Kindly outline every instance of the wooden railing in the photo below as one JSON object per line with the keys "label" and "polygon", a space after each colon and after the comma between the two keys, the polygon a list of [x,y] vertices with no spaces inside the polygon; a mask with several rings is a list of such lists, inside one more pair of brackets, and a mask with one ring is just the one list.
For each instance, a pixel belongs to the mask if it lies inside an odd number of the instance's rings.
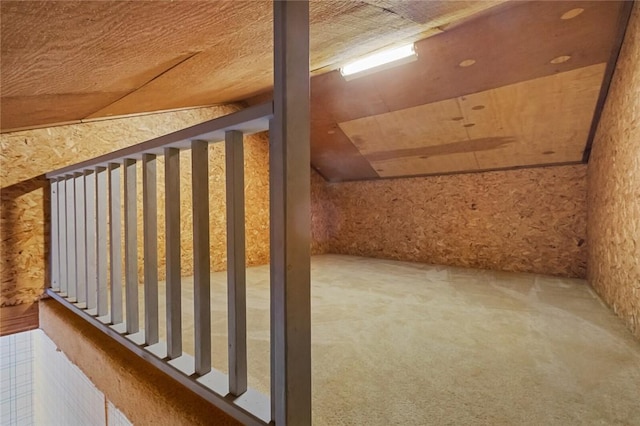
{"label": "wooden railing", "polygon": [[[309,105],[308,3],[304,2],[275,1],[274,6],[274,101],[253,107],[49,173],[47,177],[51,183],[51,287],[47,293],[138,355],[245,424],[305,425],[311,423],[309,247]],[[243,135],[270,130],[271,369],[271,398],[247,387],[247,361]],[[212,368],[211,338],[208,145],[221,142],[225,143],[226,175],[228,311],[228,376]],[[194,315],[194,356],[183,353],[182,340],[181,273],[180,174],[179,153],[186,150],[191,152],[191,166]],[[157,189],[157,162],[161,156],[164,160],[166,298],[166,333],[161,336],[159,323]],[[143,283],[144,329],[139,326],[137,167],[142,167]]]}

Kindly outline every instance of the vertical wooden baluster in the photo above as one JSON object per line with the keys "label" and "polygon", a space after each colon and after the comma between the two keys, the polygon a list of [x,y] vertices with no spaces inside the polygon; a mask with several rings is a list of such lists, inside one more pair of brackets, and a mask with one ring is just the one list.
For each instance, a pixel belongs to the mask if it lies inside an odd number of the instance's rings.
{"label": "vertical wooden baluster", "polygon": [[68,276],[67,272],[68,264],[67,237],[67,224],[66,207],[67,203],[66,190],[66,181],[64,177],[58,179],[58,185],[59,201],[58,205],[59,213],[59,256],[60,292],[66,296],[68,293]]}
{"label": "vertical wooden baluster", "polygon": [[59,291],[60,287],[60,267],[59,263],[60,259],[59,250],[59,223],[58,218],[59,214],[58,199],[58,183],[56,179],[52,179],[50,182],[51,204],[50,225],[50,248],[51,252],[50,263],[50,286],[54,291]]}
{"label": "vertical wooden baluster", "polygon": [[173,148],[166,148],[164,152],[165,158],[165,215],[166,237],[166,310],[167,354],[169,358],[174,359],[182,356],[181,286],[180,209],[180,150]]}
{"label": "vertical wooden baluster", "polygon": [[87,278],[86,269],[87,264],[86,241],[86,224],[85,217],[86,213],[85,202],[85,184],[84,173],[74,173],[75,189],[75,204],[76,226],[76,260],[77,276],[76,280],[77,284],[77,303],[86,305],[86,294]]}
{"label": "vertical wooden baluster", "polygon": [[86,242],[87,264],[87,310],[95,310],[97,306],[97,242],[96,238],[97,232],[96,209],[96,177],[93,170],[85,171],[86,213]]}
{"label": "vertical wooden baluster", "polygon": [[108,313],[108,282],[108,232],[107,228],[108,220],[108,172],[103,166],[96,169],[96,184],[97,188],[96,207],[96,246],[97,268],[97,315],[101,317]]}
{"label": "vertical wooden baluster", "polygon": [[142,159],[143,175],[143,224],[144,246],[144,288],[145,342],[148,346],[159,342],[158,319],[158,287],[157,264],[157,187],[156,164],[156,156],[151,154],[144,154]]}
{"label": "vertical wooden baluster", "polygon": [[109,221],[110,233],[110,284],[111,302],[110,311],[112,324],[119,324],[123,322],[122,296],[122,261],[121,220],[120,165],[116,163],[111,163],[108,165],[109,177],[109,205],[110,217]]}
{"label": "vertical wooden baluster", "polygon": [[226,177],[227,242],[227,274],[228,296],[228,351],[229,373],[229,392],[233,395],[239,395],[247,391],[247,353],[246,330],[246,283],[245,240],[244,184],[243,133],[236,131],[227,131],[225,141]]}
{"label": "vertical wooden baluster", "polygon": [[210,308],[210,258],[209,235],[209,205],[208,182],[208,143],[204,141],[192,141],[191,145],[192,165],[193,237],[194,248],[193,252],[194,264],[194,329],[195,351],[195,373],[201,375],[208,373],[211,369],[211,339]]}
{"label": "vertical wooden baluster", "polygon": [[72,301],[76,302],[77,290],[76,239],[75,198],[75,188],[73,175],[69,175],[66,180],[66,195],[67,203],[66,207],[67,231],[67,280],[68,278],[67,297]]}
{"label": "vertical wooden baluster", "polygon": [[138,294],[138,274],[137,225],[137,186],[136,161],[131,159],[124,159],[124,213],[125,219],[124,223],[125,245],[125,290],[126,322],[126,332],[130,334],[137,333],[139,329]]}

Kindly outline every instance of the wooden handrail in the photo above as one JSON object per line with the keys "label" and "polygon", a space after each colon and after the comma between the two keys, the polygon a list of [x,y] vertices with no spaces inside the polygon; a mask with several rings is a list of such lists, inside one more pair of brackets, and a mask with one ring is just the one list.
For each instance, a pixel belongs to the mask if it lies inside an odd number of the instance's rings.
{"label": "wooden handrail", "polygon": [[219,142],[224,141],[226,132],[233,130],[239,131],[246,135],[268,130],[269,126],[269,121],[273,116],[273,102],[266,103],[260,104],[217,118],[174,132],[85,161],[55,170],[45,174],[48,179],[55,178],[98,167],[107,167],[109,163],[119,162],[126,158],[130,159],[141,160],[143,154],[149,154],[162,155],[164,148],[188,149],[192,140],[204,140],[210,142]]}

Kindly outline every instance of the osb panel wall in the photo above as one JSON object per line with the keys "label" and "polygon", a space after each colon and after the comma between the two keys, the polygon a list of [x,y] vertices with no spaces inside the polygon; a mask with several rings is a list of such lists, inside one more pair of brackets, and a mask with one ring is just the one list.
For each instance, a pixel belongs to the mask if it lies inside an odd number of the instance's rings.
{"label": "osb panel wall", "polygon": [[[181,111],[10,133],[1,135],[0,177],[2,186],[1,231],[1,283],[0,304],[4,306],[34,301],[40,296],[48,279],[45,275],[47,255],[45,237],[48,233],[45,214],[49,209],[49,187],[42,175],[51,170],[81,161],[237,110],[233,105]],[[247,229],[247,257],[249,264],[262,264],[268,262],[268,146],[265,135],[256,135],[245,139],[245,173]],[[226,257],[224,249],[225,240],[224,164],[223,145],[209,147],[212,269],[219,270],[225,267]],[[191,222],[190,159],[187,152],[181,156],[181,176],[183,183],[181,206],[182,225],[183,275],[191,274]],[[158,194],[159,204],[159,249],[160,271],[163,277],[164,263],[164,199],[161,189]],[[142,226],[139,222],[139,274],[142,278]],[[158,163],[158,181],[160,190],[163,185],[163,164],[161,159]],[[137,187],[141,191],[140,178]]]}
{"label": "osb panel wall", "polygon": [[330,184],[328,190],[335,207],[331,244],[332,252],[337,253],[489,269],[540,273],[572,277],[584,277],[586,266],[586,165],[568,166],[430,177]]}
{"label": "osb panel wall", "polygon": [[634,6],[603,113],[597,131],[588,167],[588,281],[601,296],[628,325],[634,334],[640,338],[640,3],[636,2]]}
{"label": "osb panel wall", "polygon": [[331,251],[330,242],[332,231],[334,212],[333,204],[330,200],[326,182],[315,170],[311,169],[311,231],[312,238],[311,247],[311,254],[313,255],[329,253]]}

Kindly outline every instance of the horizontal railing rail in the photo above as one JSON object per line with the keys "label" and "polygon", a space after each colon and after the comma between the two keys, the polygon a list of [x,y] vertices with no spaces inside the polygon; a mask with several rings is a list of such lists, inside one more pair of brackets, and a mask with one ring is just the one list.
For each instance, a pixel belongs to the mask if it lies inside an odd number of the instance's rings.
{"label": "horizontal railing rail", "polygon": [[[274,5],[274,101],[258,105],[160,137],[47,173],[51,186],[51,283],[47,293],[108,335],[236,419],[248,425],[304,425],[311,424],[310,239],[309,48],[309,6],[307,1],[275,0]],[[269,129],[270,329],[270,397],[247,387],[247,337],[244,167],[243,136]],[[210,253],[209,145],[224,141],[226,187],[228,375],[212,368]],[[180,150],[191,152],[191,198],[193,278],[193,319],[194,353],[187,355],[183,349],[183,326],[181,266],[181,194],[189,182],[180,178]],[[158,158],[164,158],[165,298],[159,301],[158,245]],[[142,314],[140,310],[138,221],[142,221]],[[159,312],[165,307],[166,331],[162,334]],[[138,189],[138,171],[142,176],[141,198]]]}
{"label": "horizontal railing rail", "polygon": [[51,179],[98,167],[107,167],[110,162],[126,158],[141,160],[143,154],[162,155],[165,148],[188,149],[192,140],[205,140],[209,142],[223,142],[227,131],[235,130],[248,135],[268,130],[269,120],[273,118],[273,102],[267,102],[257,105],[168,134],[85,161],[55,170],[47,173],[46,178]]}
{"label": "horizontal railing rail", "polygon": [[[268,397],[247,387],[245,250],[244,209],[244,170],[243,135],[268,130],[273,114],[273,103],[268,103],[244,110],[46,174],[51,183],[52,284],[47,293],[90,322],[99,329],[243,423],[264,425],[271,421],[271,404]],[[228,285],[228,376],[212,368],[211,337],[208,144],[225,143]],[[180,191],[180,150],[191,151],[194,300],[193,313],[195,354],[189,355],[182,351],[182,324],[185,313],[181,312]],[[158,157],[164,157],[166,289],[166,333],[161,337],[159,327],[157,174],[156,165]],[[138,215],[137,173],[139,165],[142,169],[143,281],[144,330],[139,327],[139,293],[137,233]]]}

